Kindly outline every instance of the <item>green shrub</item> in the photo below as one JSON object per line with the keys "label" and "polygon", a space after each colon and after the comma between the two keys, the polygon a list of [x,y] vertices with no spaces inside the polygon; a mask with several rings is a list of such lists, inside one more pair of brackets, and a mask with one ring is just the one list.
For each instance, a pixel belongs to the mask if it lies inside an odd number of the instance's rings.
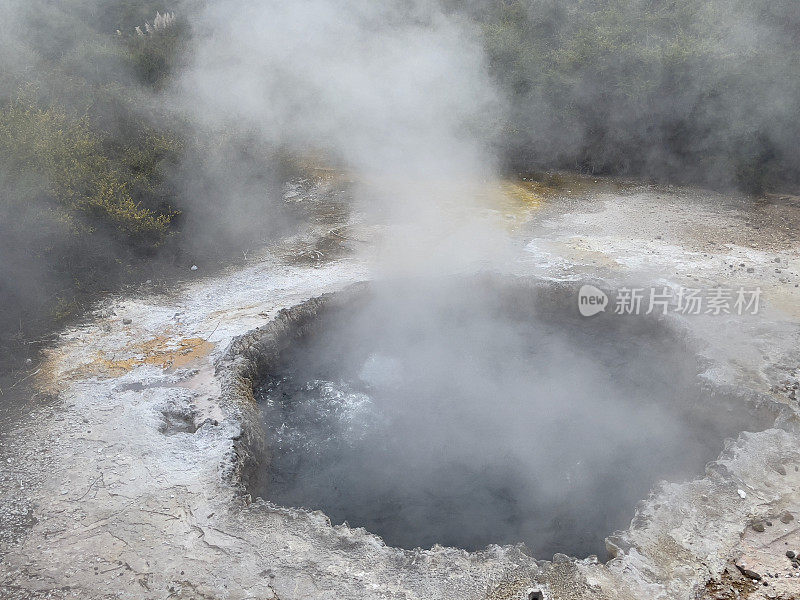
{"label": "green shrub", "polygon": [[[22,101],[14,101],[0,110],[0,155],[7,157],[6,174],[10,179],[26,183],[15,188],[15,194],[7,196],[13,202],[28,202],[34,199],[47,199],[57,204],[86,232],[90,233],[98,228],[109,227],[135,245],[140,247],[155,246],[163,242],[168,233],[172,214],[158,212],[143,206],[132,197],[131,188],[136,182],[105,154],[101,138],[90,129],[86,118],[70,118],[64,110],[54,107],[44,109]],[[131,153],[132,164],[141,159],[145,151],[137,149]]]}
{"label": "green shrub", "polygon": [[583,168],[594,172],[639,174],[677,182],[696,182],[722,187],[734,185],[753,192],[781,185],[800,186],[800,157],[794,148],[800,132],[800,52],[796,35],[800,17],[797,1],[691,0],[516,0],[487,0],[480,15],[493,74],[509,98],[511,109],[501,146],[505,148],[506,162],[514,168],[543,167]]}

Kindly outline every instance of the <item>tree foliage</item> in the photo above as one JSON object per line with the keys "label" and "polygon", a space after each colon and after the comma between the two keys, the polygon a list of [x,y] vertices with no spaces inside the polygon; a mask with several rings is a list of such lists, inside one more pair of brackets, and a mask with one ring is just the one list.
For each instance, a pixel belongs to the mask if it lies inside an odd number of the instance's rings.
{"label": "tree foliage", "polygon": [[531,163],[584,169],[593,172],[638,174],[672,181],[697,182],[720,187],[737,186],[757,193],[765,188],[800,183],[800,163],[793,146],[800,133],[800,46],[798,42],[800,4],[790,1],[698,0],[521,0],[486,2],[480,16],[493,71],[513,105],[503,144],[509,163],[521,168]]}
{"label": "tree foliage", "polygon": [[86,118],[70,118],[63,109],[56,107],[44,109],[17,99],[0,109],[0,153],[7,158],[4,164],[7,203],[17,204],[43,202],[62,214],[77,235],[91,235],[98,227],[111,228],[118,237],[138,248],[159,246],[168,234],[173,212],[158,212],[133,198],[132,188],[143,185],[148,187],[157,170],[155,158],[176,149],[159,137],[160,144],[151,143],[145,148],[125,148],[121,159],[113,160],[99,135],[91,129]]}

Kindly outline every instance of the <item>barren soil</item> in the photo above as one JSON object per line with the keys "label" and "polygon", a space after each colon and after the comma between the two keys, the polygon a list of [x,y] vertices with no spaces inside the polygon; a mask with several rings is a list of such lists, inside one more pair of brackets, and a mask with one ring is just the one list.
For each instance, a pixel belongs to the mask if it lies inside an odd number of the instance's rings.
{"label": "barren soil", "polygon": [[759,201],[682,188],[644,186],[599,180],[571,179],[554,190],[526,183],[513,188],[494,209],[513,234],[518,255],[508,272],[566,282],[601,281],[608,286],[762,287],[763,310],[756,315],[689,315],[680,322],[708,362],[704,377],[720,389],[728,388],[745,398],[741,411],[768,410],[777,416],[776,427],[730,440],[718,460],[708,465],[705,477],[690,482],[661,484],[640,505],[630,529],[609,539],[613,559],[530,556],[519,547],[491,547],[476,553],[441,547],[409,551],[392,548],[365,531],[329,526],[325,515],[278,507],[245,495],[236,479],[236,441],[246,432],[248,411],[224,401],[224,355],[233,340],[272,320],[279,310],[369,277],[370,249],[381,232],[341,209],[341,193],[332,201],[330,181],[304,182],[286,201],[310,203],[319,215],[300,236],[267,247],[246,266],[207,278],[200,273],[170,293],[108,298],[79,325],[64,331],[23,386],[25,409],[2,438],[0,482],[0,598],[167,598],[296,599],[393,598],[522,599],[538,589],[549,599],[800,598],[800,568],[794,567],[785,551],[800,552],[800,435],[797,424],[797,391],[800,380],[800,204],[795,197],[773,197]]}

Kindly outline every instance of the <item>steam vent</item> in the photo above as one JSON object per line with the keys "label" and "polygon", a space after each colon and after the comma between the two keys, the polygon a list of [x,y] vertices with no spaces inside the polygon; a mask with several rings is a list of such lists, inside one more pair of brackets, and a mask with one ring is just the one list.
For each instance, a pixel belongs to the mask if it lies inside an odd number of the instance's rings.
{"label": "steam vent", "polygon": [[[20,412],[0,437],[0,598],[12,600],[554,600],[797,600],[800,596],[800,287],[800,264],[791,235],[800,228],[800,203],[751,201],[709,192],[577,177],[523,213],[538,186],[521,180],[506,185],[515,195],[502,205],[501,221],[515,247],[499,266],[384,272],[374,266],[387,230],[342,207],[349,185],[327,172],[286,188],[287,206],[316,215],[307,229],[224,271],[213,272],[203,263],[186,264],[186,281],[165,293],[159,285],[110,297],[58,335],[26,373],[0,383],[0,402]],[[619,315],[616,309],[624,289],[664,289],[761,290],[759,312],[681,313],[674,306]],[[586,310],[579,298],[586,287],[597,301]]]}
{"label": "steam vent", "polygon": [[0,600],[800,600],[800,0],[0,0]]}
{"label": "steam vent", "polygon": [[[357,284],[283,309],[273,321],[234,342],[224,362],[231,399],[246,407],[245,429],[238,443],[236,476],[257,507],[292,516],[307,544],[334,536],[355,547],[382,547],[405,565],[455,554],[466,560],[508,560],[523,572],[497,587],[495,598],[542,598],[562,584],[565,570],[588,591],[593,585],[574,569],[618,568],[638,555],[634,545],[644,539],[651,548],[671,553],[664,503],[692,512],[696,529],[679,535],[725,535],[720,494],[747,499],[746,485],[728,470],[743,446],[785,417],[777,404],[714,381],[708,375],[713,366],[683,322],[660,314],[626,320],[608,311],[586,318],[578,313],[574,285],[519,277],[486,275],[478,277]],[[747,578],[733,566],[730,577]]]}
{"label": "steam vent", "polygon": [[488,279],[449,282],[412,282],[357,287],[289,309],[286,329],[274,343],[280,349],[263,357],[254,389],[264,431],[265,459],[251,469],[250,492],[280,505],[323,511],[336,524],[346,522],[381,536],[388,545],[411,549],[439,544],[475,551],[491,544],[524,544],[536,557],[564,553],[606,559],[605,537],[629,524],[636,505],[660,480],[681,481],[701,475],[705,464],[720,453],[725,438],[768,427],[770,418],[751,418],[742,400],[701,384],[697,357],[681,334],[658,318],[629,321],[607,314],[588,320],[577,313],[573,288]]}

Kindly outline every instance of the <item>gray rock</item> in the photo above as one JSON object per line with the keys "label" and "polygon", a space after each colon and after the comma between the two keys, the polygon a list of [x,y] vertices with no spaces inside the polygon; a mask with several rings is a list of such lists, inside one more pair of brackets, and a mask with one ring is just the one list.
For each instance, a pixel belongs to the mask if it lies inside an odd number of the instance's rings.
{"label": "gray rock", "polygon": [[737,569],[746,577],[750,579],[756,580],[760,580],[762,579],[761,575],[756,572],[746,568],[736,565]]}
{"label": "gray rock", "polygon": [[553,563],[558,564],[564,564],[571,563],[572,559],[568,556],[564,554],[560,553],[556,553],[553,557]]}

